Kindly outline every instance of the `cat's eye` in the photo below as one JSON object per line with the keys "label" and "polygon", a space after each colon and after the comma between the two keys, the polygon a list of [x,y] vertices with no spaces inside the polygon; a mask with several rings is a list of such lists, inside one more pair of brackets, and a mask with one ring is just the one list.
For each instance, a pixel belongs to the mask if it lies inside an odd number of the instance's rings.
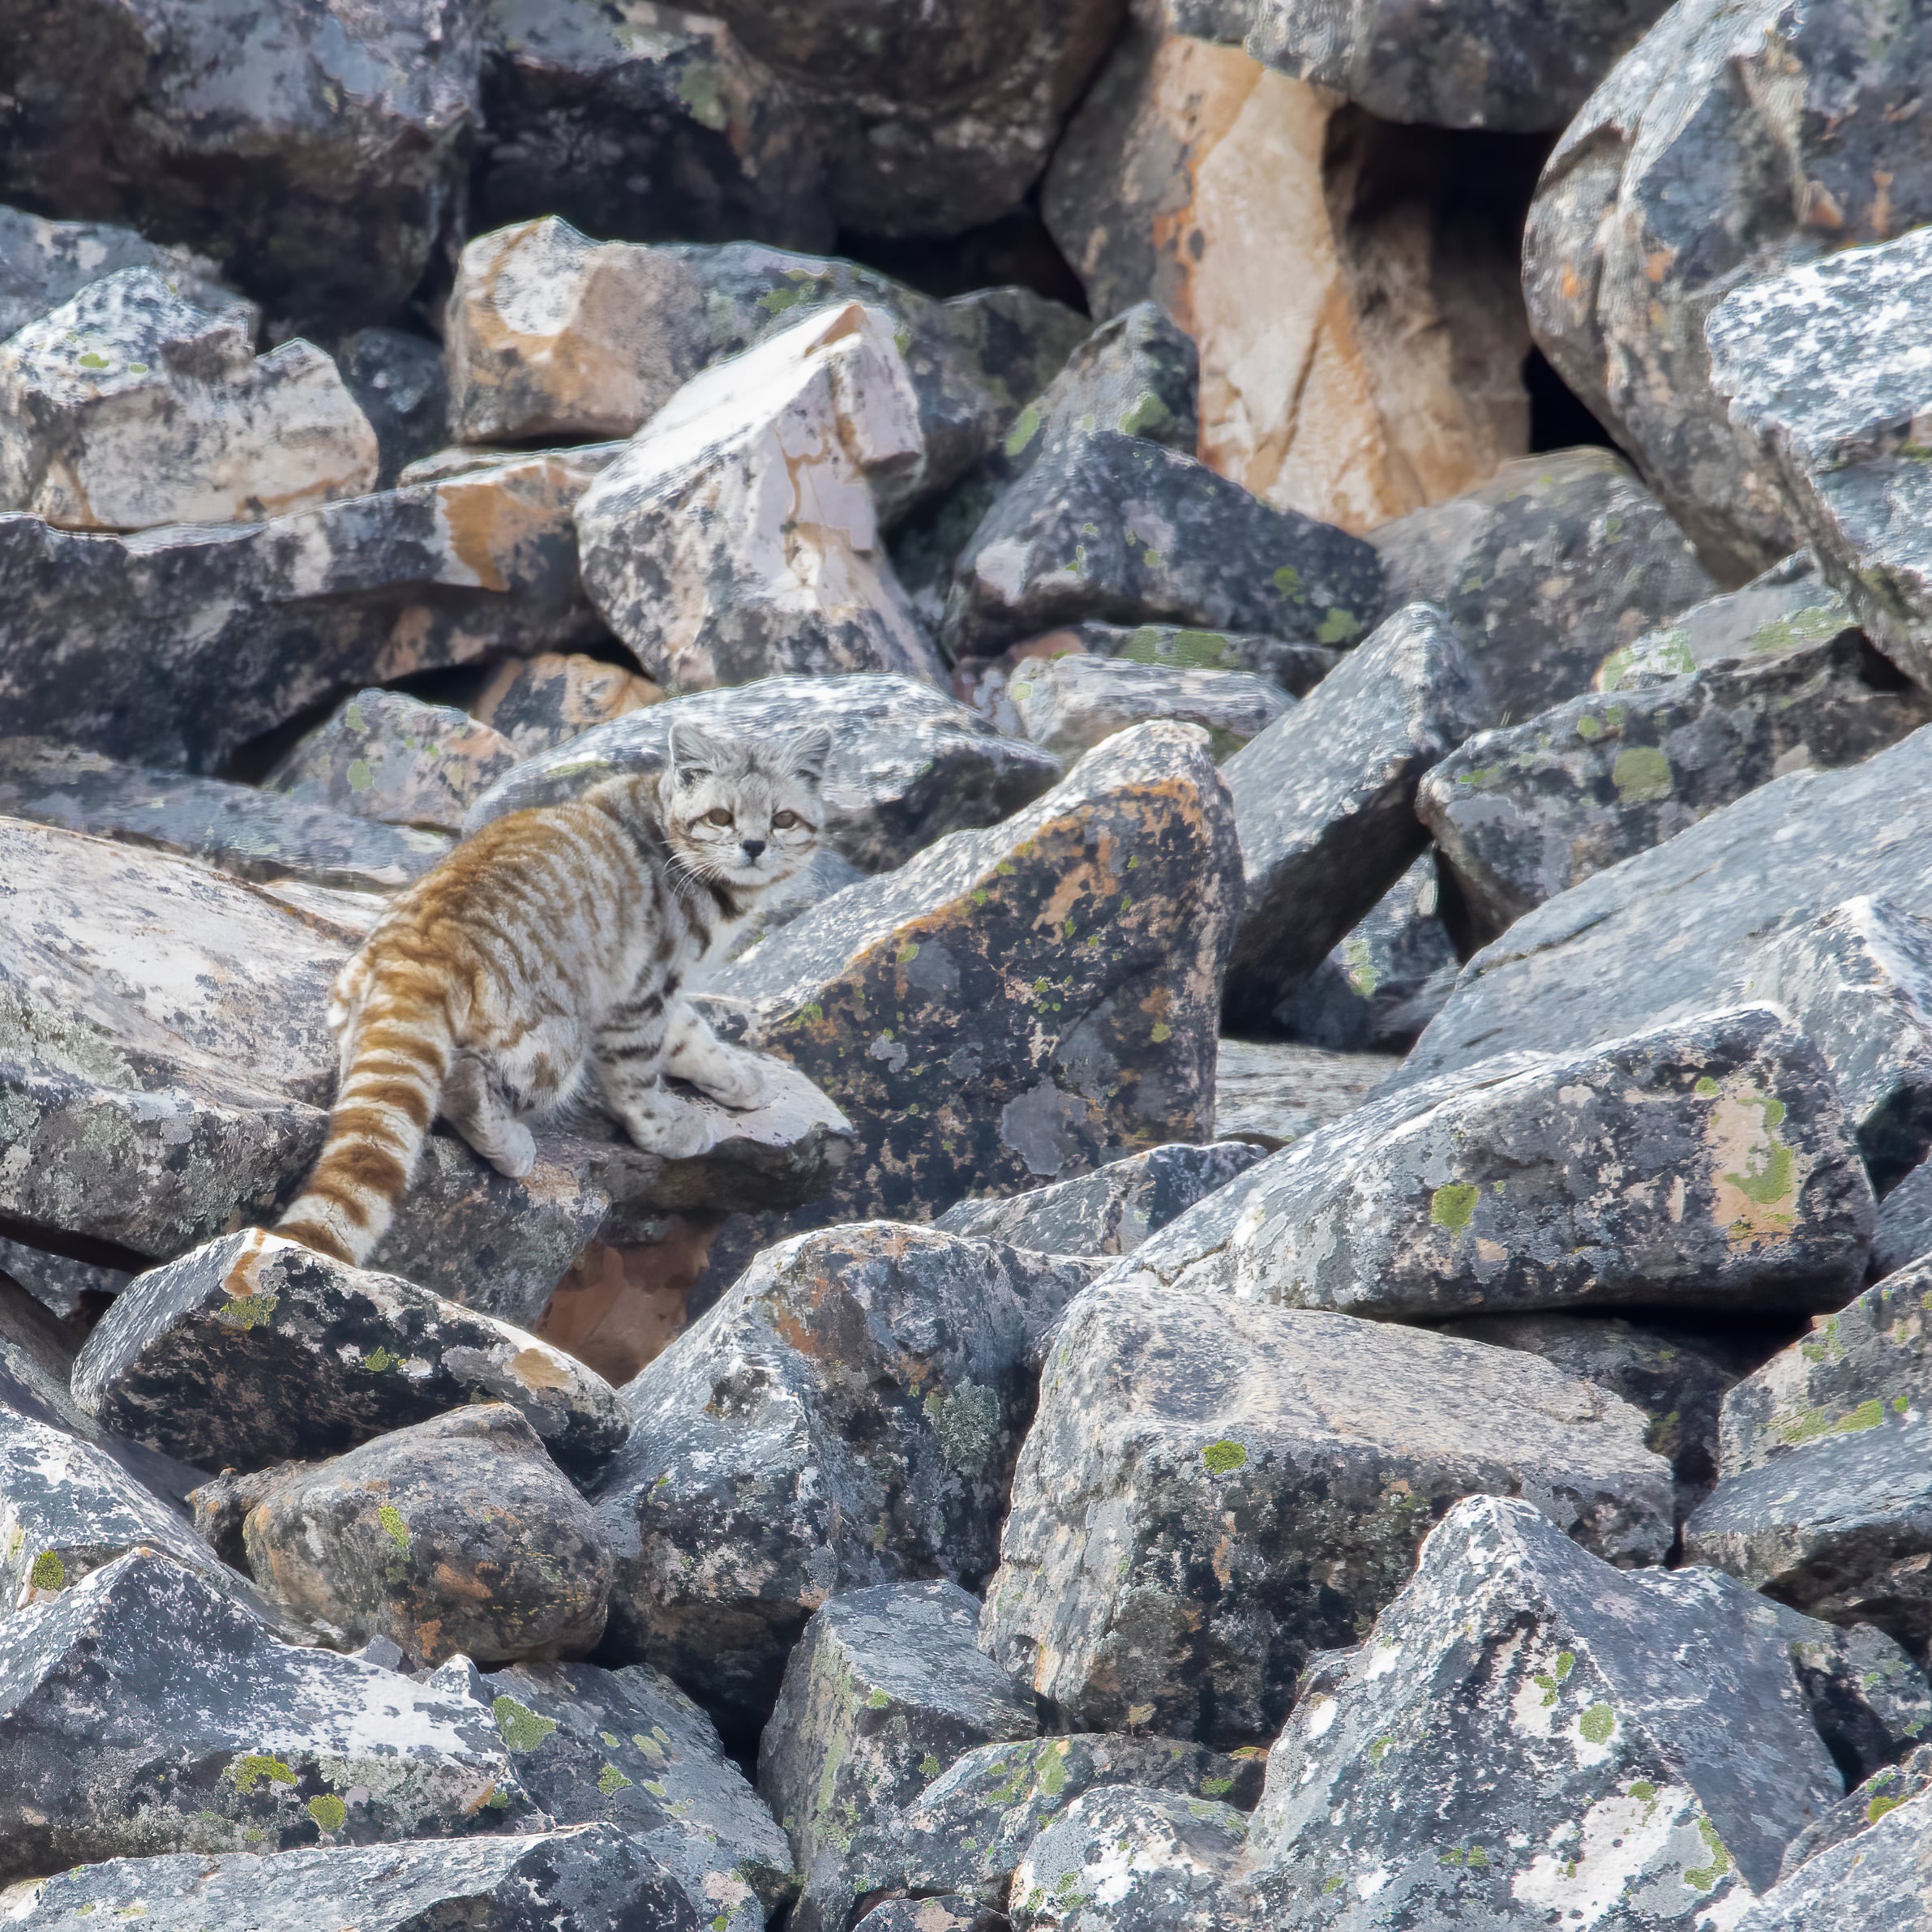
{"label": "cat's eye", "polygon": [[730,827],[733,822],[732,814],[728,809],[722,807],[714,808],[704,815],[702,822],[718,827]]}
{"label": "cat's eye", "polygon": [[771,822],[774,830],[789,830],[799,825],[801,822],[798,814],[789,810],[781,810],[773,814]]}

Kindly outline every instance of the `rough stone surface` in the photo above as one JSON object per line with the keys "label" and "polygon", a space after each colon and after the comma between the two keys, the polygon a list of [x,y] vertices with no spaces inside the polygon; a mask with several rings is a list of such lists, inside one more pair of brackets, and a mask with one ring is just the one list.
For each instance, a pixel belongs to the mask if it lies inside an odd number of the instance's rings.
{"label": "rough stone surface", "polygon": [[1932,1252],[1932,1160],[1928,1160],[1900,1180],[1880,1202],[1868,1274],[1876,1279],[1889,1275]]}
{"label": "rough stone surface", "polygon": [[936,1575],[975,1588],[992,1570],[1013,1467],[1032,1407],[1039,1348],[1062,1307],[1091,1278],[1092,1267],[891,1223],[867,1223],[802,1236],[764,1252],[713,1307],[624,1389],[636,1429],[598,1482],[598,1515],[619,1561],[606,1654],[650,1661],[714,1704],[761,1717],[778,1690],[786,1655],[812,1613],[836,1592]]}
{"label": "rough stone surface", "polygon": [[916,1898],[890,1900],[873,1908],[858,1922],[871,1932],[998,1932],[1005,1922],[1004,1914],[959,1895],[939,1894]]}
{"label": "rough stone surface", "polygon": [[388,824],[461,832],[468,809],[479,795],[518,763],[518,751],[497,731],[451,707],[426,704],[402,693],[377,689],[360,692],[292,748],[263,781],[266,788],[301,801]]}
{"label": "rough stone surface", "polygon": [[1890,1811],[1932,1790],[1932,1746],[1921,1746],[1896,1765],[1888,1766],[1874,1773],[1796,1838],[1787,1849],[1780,1881],[1788,1878],[1811,1857],[1864,1831]]}
{"label": "rough stone surface", "polygon": [[0,1621],[0,1878],[19,1878],[87,1861],[175,1851],[282,1850],[325,1841],[350,1844],[510,1829],[536,1816],[487,1712],[454,1687],[435,1681],[422,1685],[368,1662],[286,1645],[197,1575],[160,1555],[137,1551],[96,1572],[56,1598]]}
{"label": "rough stone surface", "polygon": [[1456,498],[1383,525],[1373,533],[1393,602],[1420,598],[1439,607],[1474,659],[1495,701],[1498,723],[1519,722],[1587,689],[1609,649],[1630,645],[1717,589],[1686,536],[1618,456],[1598,448],[1550,452],[1504,465],[1490,480]]}
{"label": "rough stone surface", "polygon": [[597,726],[662,700],[664,693],[655,683],[623,667],[585,655],[551,653],[499,666],[468,707],[472,715],[508,739],[521,760],[550,751]]}
{"label": "rough stone surface", "polygon": [[321,1456],[480,1399],[513,1404],[567,1468],[593,1469],[624,1441],[629,1421],[614,1390],[592,1371],[521,1330],[448,1302],[400,1278],[354,1269],[274,1236],[254,1230],[225,1237],[139,1278],[118,1297],[77,1359],[73,1389],[83,1408],[107,1425],[204,1467],[257,1469],[287,1455]]}
{"label": "rough stone surface", "polygon": [[[1795,11],[1775,0],[1697,0],[1672,9],[1605,79],[1558,141],[1540,182],[1524,241],[1525,291],[1536,340],[1566,384],[1612,431],[1727,581],[1738,582],[1803,542],[1784,481],[1746,432],[1734,426],[1711,383],[1704,337],[1705,319],[1729,291],[1820,255],[1901,233],[1932,216],[1931,131],[1915,115],[1926,62],[1928,23],[1917,10],[1896,11],[1873,0]],[[1809,372],[1820,393],[1832,386],[1822,359]]]}
{"label": "rough stone surface", "polygon": [[[1840,1785],[1780,1645],[1713,1601],[1677,1604],[1646,1574],[1621,1574],[1591,1557],[1523,1503],[1484,1496],[1460,1503],[1424,1544],[1414,1580],[1383,1612],[1339,1685],[1301,1703],[1270,1754],[1268,1786],[1249,1832],[1253,1883],[1268,1924],[1296,1928],[1471,1923],[1541,1928],[1573,1912],[1628,1928],[1722,1924],[1775,1878],[1785,1844],[1834,1800]],[[1366,1898],[1359,1882],[1381,1874]]]}
{"label": "rough stone surface", "polygon": [[1056,640],[1048,649],[1078,649],[1096,656],[1172,669],[1246,671],[1268,679],[1292,696],[1305,697],[1340,662],[1341,653],[1331,646],[1285,640],[1259,634],[1210,630],[1170,624],[1146,624],[1130,628],[1083,623],[1049,635]]}
{"label": "rough stone surface", "polygon": [[[1796,1869],[1737,1921],[1735,1932],[1925,1932],[1926,1836],[1932,1828],[1932,1797],[1921,1794],[1911,1801],[1880,1809],[1865,1830],[1824,1850]],[[1884,1805],[1884,1793],[1876,1793],[1866,1801],[1866,1811]]]}
{"label": "rough stone surface", "polygon": [[1206,1146],[1168,1145],[1108,1164],[1086,1176],[1014,1196],[962,1201],[932,1224],[940,1232],[996,1241],[1037,1252],[1083,1255],[1117,1255],[1133,1252],[1149,1236],[1263,1158],[1262,1149],[1245,1142],[1225,1141]]}
{"label": "rough stone surface", "polygon": [[778,1699],[760,1743],[758,1788],[789,1836],[804,1887],[793,1921],[803,1932],[844,1932],[856,1891],[849,1868],[856,1835],[902,1808],[966,1752],[1005,1740],[1032,1737],[1039,1725],[1033,1700],[975,1645],[980,1608],[977,1600],[949,1582],[881,1586],[831,1598],[814,1614],[789,1659]]}
{"label": "rough stone surface", "polygon": [[1224,1004],[1235,1027],[1260,1022],[1293,994],[1406,872],[1427,842],[1414,808],[1423,775],[1493,716],[1492,700],[1469,655],[1436,609],[1412,604],[1390,618],[1305,700],[1230,760],[1225,769],[1243,850],[1247,902],[1229,963]]}
{"label": "rough stone surface", "polygon": [[1227,1138],[1249,1141],[1273,1152],[1364,1105],[1401,1062],[1394,1054],[1347,1052],[1290,1043],[1244,1042],[1223,1039],[1217,1047],[1216,1128]]}
{"label": "rough stone surface", "polygon": [[1643,1417],[1615,1397],[1524,1355],[1387,1325],[1108,1282],[1077,1300],[1061,1323],[1042,1382],[1039,1416],[1022,1455],[982,1632],[985,1646],[1043,1696],[1069,1728],[1146,1730],[1227,1744],[1266,1738],[1286,1715],[1297,1673],[1313,1650],[1355,1643],[1407,1580],[1421,1537],[1457,1499],[1474,1492],[1527,1496],[1585,1545],[1624,1563],[1659,1561],[1672,1540],[1669,1468],[1643,1447]]}
{"label": "rough stone surface", "polygon": [[345,383],[376,436],[379,452],[378,488],[394,488],[405,469],[442,448],[448,442],[448,383],[441,346],[424,336],[379,326],[357,331],[341,341],[334,357]]}
{"label": "rough stone surface", "polygon": [[810,1214],[820,1222],[879,1214],[911,1219],[942,1210],[974,1189],[1015,1190],[1071,1175],[1166,1141],[1205,1139],[1214,1131],[1211,1066],[1219,982],[1239,897],[1234,815],[1197,729],[1157,722],[1119,735],[1089,753],[1053,792],[987,831],[959,834],[921,854],[890,876],[850,887],[718,975],[712,992],[727,1030],[795,1065],[845,1110],[860,1145]]}
{"label": "rough stone surface", "polygon": [[1478,941],[1493,940],[1525,912],[1588,876],[1669,838],[1778,775],[1796,769],[1853,765],[1906,736],[1932,717],[1932,701],[1900,682],[1853,631],[1820,647],[1728,670],[1702,670],[1646,688],[1582,695],[1519,724],[1474,736],[1424,778],[1416,807],[1460,882]]}
{"label": "rough stone surface", "polygon": [[1074,759],[1108,736],[1149,719],[1170,719],[1198,725],[1207,731],[1214,755],[1223,759],[1266,730],[1291,708],[1291,701],[1272,681],[1247,672],[1193,669],[1176,670],[1083,654],[1067,654],[1023,669],[1005,687],[1026,737],[1060,757]]}
{"label": "rough stone surface", "polygon": [[610,720],[523,763],[483,795],[469,813],[465,829],[472,832],[507,812],[563,801],[610,778],[661,770],[671,728],[679,722],[753,737],[821,726],[833,735],[826,782],[825,841],[867,873],[891,870],[947,833],[1000,821],[1049,788],[1059,773],[1057,760],[1022,740],[1000,735],[971,713],[921,680],[879,674],[863,676],[770,679],[728,689],[694,693]]}
{"label": "rough stone surface", "polygon": [[1932,289],[1932,238],[1921,231],[1734,291],[1711,314],[1706,329],[1712,388],[1737,430],[1755,438],[1828,576],[1874,642],[1921,685],[1932,685],[1932,546],[1925,533],[1932,500],[1925,455],[1929,397],[1921,315]]}

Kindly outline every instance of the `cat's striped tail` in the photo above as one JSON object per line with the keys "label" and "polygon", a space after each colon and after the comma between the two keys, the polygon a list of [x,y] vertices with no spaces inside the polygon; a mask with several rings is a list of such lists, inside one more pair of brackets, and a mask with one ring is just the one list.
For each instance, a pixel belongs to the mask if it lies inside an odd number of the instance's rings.
{"label": "cat's striped tail", "polygon": [[323,1146],[302,1194],[287,1208],[275,1232],[353,1266],[364,1262],[387,1232],[412,1180],[456,1056],[454,1032],[443,988],[423,987],[420,972],[383,973],[379,970],[359,1005]]}

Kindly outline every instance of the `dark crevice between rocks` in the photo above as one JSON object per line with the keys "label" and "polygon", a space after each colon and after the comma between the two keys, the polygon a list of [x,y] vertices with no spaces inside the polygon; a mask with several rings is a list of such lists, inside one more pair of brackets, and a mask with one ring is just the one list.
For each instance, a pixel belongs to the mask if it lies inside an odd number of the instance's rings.
{"label": "dark crevice between rocks", "polygon": [[936,298],[948,299],[994,286],[1022,286],[1086,315],[1090,312],[1083,286],[1047,229],[1039,209],[1039,191],[1037,185],[1023,205],[1008,215],[954,237],[899,238],[841,232],[833,252],[898,280]]}
{"label": "dark crevice between rocks", "polygon": [[1579,447],[1616,448],[1614,439],[1574,392],[1570,389],[1540,349],[1532,348],[1524,362],[1523,379],[1530,399],[1530,452],[1534,454]]}

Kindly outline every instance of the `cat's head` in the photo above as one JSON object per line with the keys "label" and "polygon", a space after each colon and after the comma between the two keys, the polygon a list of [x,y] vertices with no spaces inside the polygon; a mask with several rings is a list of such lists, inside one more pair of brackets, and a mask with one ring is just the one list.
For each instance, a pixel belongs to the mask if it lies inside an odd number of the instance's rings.
{"label": "cat's head", "polygon": [[699,876],[742,889],[760,889],[791,877],[811,860],[818,845],[825,813],[821,787],[832,746],[831,733],[822,726],[767,741],[707,730],[680,721],[670,728],[666,765],[659,782],[660,815],[667,842],[680,861]]}

